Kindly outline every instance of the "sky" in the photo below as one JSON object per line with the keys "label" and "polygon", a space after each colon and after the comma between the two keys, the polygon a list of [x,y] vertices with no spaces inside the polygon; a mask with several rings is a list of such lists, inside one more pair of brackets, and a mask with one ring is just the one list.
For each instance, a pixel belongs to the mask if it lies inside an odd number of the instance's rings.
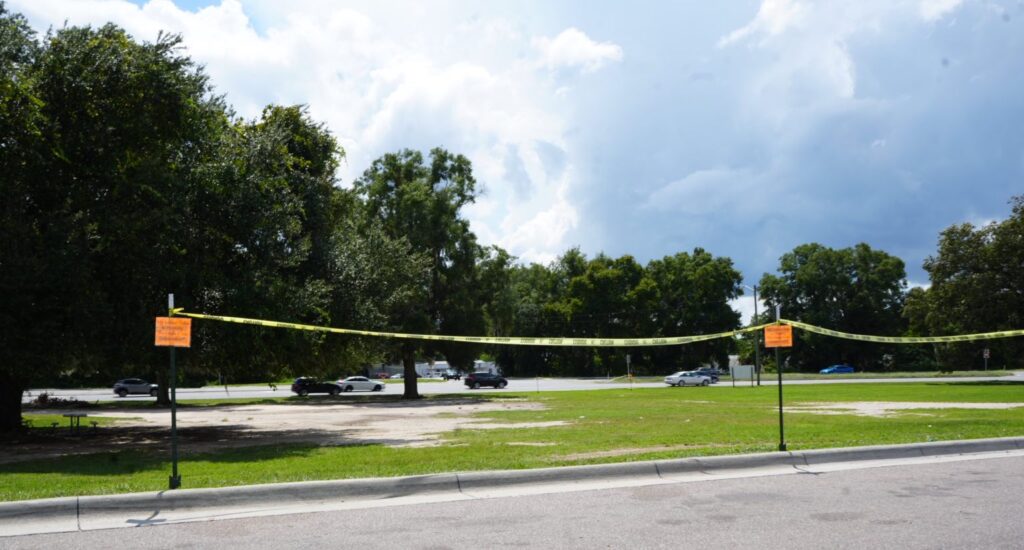
{"label": "sky", "polygon": [[[482,196],[464,212],[481,243],[500,245],[524,262],[548,263],[574,245],[587,254],[632,255],[642,263],[699,247],[732,259],[749,286],[778,268],[779,256],[808,241],[840,249],[863,242],[904,259],[910,285],[928,285],[922,262],[935,252],[940,231],[956,223],[984,224],[1008,217],[1010,197],[1024,192],[1024,0],[770,0],[638,2],[527,0],[520,1],[160,0],[7,0],[7,8],[25,15],[37,30],[114,22],[140,41],[153,41],[161,30],[182,34],[187,51],[241,117],[255,118],[266,104],[302,104],[336,136],[347,155],[338,177],[347,186],[378,156],[407,147],[425,151],[437,146],[466,155],[473,163]],[[749,295],[733,303],[747,317],[754,303]]]}

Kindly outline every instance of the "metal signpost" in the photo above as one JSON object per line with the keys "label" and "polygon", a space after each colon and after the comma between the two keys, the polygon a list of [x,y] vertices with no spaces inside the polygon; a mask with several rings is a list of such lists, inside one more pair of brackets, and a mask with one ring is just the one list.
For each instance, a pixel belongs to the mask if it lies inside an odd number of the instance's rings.
{"label": "metal signpost", "polygon": [[[761,370],[760,347],[761,347],[760,340],[760,333],[755,331],[755,368],[757,379],[757,386],[761,386]],[[758,310],[757,287],[755,284],[752,288],[754,293],[754,324],[758,324]]]}
{"label": "metal signpost", "polygon": [[[764,328],[765,336],[765,348],[775,348],[776,366],[778,377],[779,415],[779,426],[780,438],[779,451],[787,451],[784,435],[783,402],[783,391],[782,366],[780,348],[785,347],[792,347],[792,327],[789,325],[771,325]],[[776,306],[776,321],[780,320],[780,306]]]}
{"label": "metal signpost", "polygon": [[987,367],[988,361],[990,357],[990,349],[986,347],[983,351],[984,366],[984,370],[987,371]]}
{"label": "metal signpost", "polygon": [[155,345],[169,347],[170,363],[171,432],[172,472],[169,481],[169,489],[175,489],[181,487],[181,478],[178,472],[178,459],[176,417],[176,374],[175,351],[177,347],[190,348],[191,328],[191,318],[174,318],[174,294],[168,294],[168,305],[169,317],[156,317]]}

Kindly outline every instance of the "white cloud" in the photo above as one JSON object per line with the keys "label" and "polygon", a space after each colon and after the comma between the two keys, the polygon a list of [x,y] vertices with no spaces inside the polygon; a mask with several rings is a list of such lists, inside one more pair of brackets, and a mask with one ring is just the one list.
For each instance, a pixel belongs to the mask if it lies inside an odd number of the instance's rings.
{"label": "white cloud", "polygon": [[611,62],[621,61],[623,57],[623,51],[620,46],[611,42],[597,42],[588,37],[584,32],[572,27],[564,30],[553,39],[545,37],[538,37],[533,40],[533,46],[540,51],[540,65],[553,70],[572,68],[578,68],[584,73],[594,72]]}
{"label": "white cloud", "polygon": [[754,19],[745,26],[733,31],[719,40],[719,46],[723,47],[743,40],[749,36],[762,33],[771,36],[778,35],[792,26],[799,24],[806,14],[806,8],[797,0],[764,0],[761,5]]}
{"label": "white cloud", "polygon": [[962,4],[962,0],[921,0],[918,5],[920,16],[925,20],[931,22],[941,18],[954,10]]}
{"label": "white cloud", "polygon": [[[740,322],[744,325],[751,323],[753,320],[755,311],[753,294],[751,293],[729,301],[729,306],[740,314]],[[757,310],[758,314],[763,314],[766,309],[764,302],[759,295]]]}

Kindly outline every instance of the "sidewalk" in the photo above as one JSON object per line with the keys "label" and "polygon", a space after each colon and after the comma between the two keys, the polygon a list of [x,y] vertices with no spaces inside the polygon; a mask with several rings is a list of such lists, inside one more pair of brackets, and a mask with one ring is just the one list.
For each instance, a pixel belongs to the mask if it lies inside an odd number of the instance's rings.
{"label": "sidewalk", "polygon": [[71,497],[0,503],[0,536],[105,529],[386,506],[419,503],[477,499],[758,476],[815,473],[851,469],[1024,455],[1024,437],[976,440],[707,457],[526,470],[464,472],[405,477],[290,483],[98,496]]}

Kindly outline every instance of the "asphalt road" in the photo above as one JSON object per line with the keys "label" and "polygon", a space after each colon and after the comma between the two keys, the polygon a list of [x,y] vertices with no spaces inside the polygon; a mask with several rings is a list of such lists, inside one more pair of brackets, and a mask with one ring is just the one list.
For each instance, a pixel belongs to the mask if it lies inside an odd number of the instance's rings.
{"label": "asphalt road", "polygon": [[1024,527],[1024,456],[838,471],[823,473],[758,477],[464,501],[432,503],[135,528],[14,537],[0,540],[3,548],[219,548],[411,548],[422,549],[523,547],[532,548],[900,548],[1022,548]]}
{"label": "asphalt road", "polygon": [[[613,383],[603,379],[512,378],[506,390],[483,389],[471,390],[460,381],[432,382],[418,384],[419,392],[424,395],[473,392],[516,391],[569,391],[599,389],[621,389],[649,387],[666,387],[663,382]],[[267,385],[246,385],[242,386],[211,386],[200,388],[177,388],[178,400],[194,399],[267,398],[293,395],[287,386],[278,386],[276,390]],[[975,381],[994,380],[1024,382],[1024,371],[1018,371],[1012,377],[918,378],[843,379],[829,380],[784,380],[785,385],[820,384],[935,382]],[[87,401],[154,400],[150,396],[134,395],[119,399],[110,388],[76,389],[71,390],[39,388],[30,390],[23,395],[23,402],[30,402],[43,392],[56,397],[77,399]],[[401,384],[387,384],[384,393],[375,395],[399,394],[403,391]],[[732,388],[731,381],[726,380],[710,387],[719,389]],[[772,377],[764,377],[761,384],[773,386],[776,382]],[[706,389],[687,387],[679,391],[702,391]],[[750,386],[750,381],[736,382],[738,387]],[[369,392],[361,392],[345,395],[363,395]]]}

